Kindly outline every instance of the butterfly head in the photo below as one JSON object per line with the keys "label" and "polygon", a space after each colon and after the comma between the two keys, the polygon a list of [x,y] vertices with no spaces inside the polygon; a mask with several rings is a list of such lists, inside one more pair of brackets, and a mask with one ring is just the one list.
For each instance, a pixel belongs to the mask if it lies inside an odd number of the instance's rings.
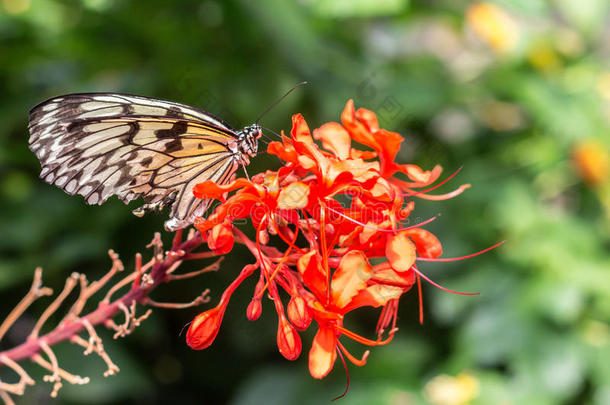
{"label": "butterfly head", "polygon": [[258,147],[258,140],[262,135],[262,131],[261,126],[257,124],[254,124],[249,126],[245,127],[239,132],[239,136],[238,141],[240,152],[248,156],[253,157],[257,155]]}

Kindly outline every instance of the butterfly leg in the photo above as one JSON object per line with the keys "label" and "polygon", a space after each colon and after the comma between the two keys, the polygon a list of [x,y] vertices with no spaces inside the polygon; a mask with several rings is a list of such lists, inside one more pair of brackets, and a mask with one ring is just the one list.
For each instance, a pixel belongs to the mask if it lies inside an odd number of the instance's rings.
{"label": "butterfly leg", "polygon": [[246,177],[249,182],[250,180],[250,178],[246,169],[246,166],[242,164],[242,167],[244,171]]}
{"label": "butterfly leg", "polygon": [[132,211],[133,214],[138,217],[142,217],[146,214],[157,210],[160,211],[167,206],[171,206],[174,202],[178,193],[176,189],[157,202],[145,204],[137,208]]}

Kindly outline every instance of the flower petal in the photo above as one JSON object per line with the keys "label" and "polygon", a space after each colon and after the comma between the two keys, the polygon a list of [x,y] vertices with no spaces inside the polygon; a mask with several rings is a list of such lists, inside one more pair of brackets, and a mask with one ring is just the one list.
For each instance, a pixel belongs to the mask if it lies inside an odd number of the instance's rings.
{"label": "flower petal", "polygon": [[394,161],[403,140],[401,134],[380,129],[377,119],[374,113],[365,109],[354,110],[353,100],[349,100],[341,116],[342,123],[353,139],[360,143],[370,147],[377,151],[380,159],[382,173],[388,176],[392,174],[396,171],[398,166]]}
{"label": "flower petal", "polygon": [[300,142],[312,144],[314,143],[311,135],[310,130],[305,120],[301,114],[295,114],[292,118],[292,123],[291,136],[295,141]]}
{"label": "flower petal", "polygon": [[326,301],[328,288],[327,285],[327,280],[325,272],[322,267],[320,259],[315,250],[312,250],[305,254],[298,259],[297,266],[299,273],[301,276],[305,285],[310,289],[319,300]]}
{"label": "flower petal", "polygon": [[358,149],[352,148],[350,154],[351,157],[355,159],[358,158],[366,160],[368,159],[372,159],[378,156],[376,152],[374,151],[363,151]]}
{"label": "flower petal", "polygon": [[362,251],[352,251],[343,256],[337,269],[333,275],[331,283],[331,302],[338,308],[342,308],[346,306],[356,294],[366,287],[368,279],[373,275],[373,268],[369,263],[365,255]]}
{"label": "flower petal", "polygon": [[267,151],[268,154],[276,155],[277,156],[284,161],[296,163],[298,158],[298,154],[297,153],[292,145],[279,142],[273,141],[268,144]]}
{"label": "flower petal", "polygon": [[349,99],[342,113],[341,118],[342,124],[349,133],[352,139],[362,144],[370,147],[378,151],[381,148],[366,126],[356,118],[353,100]]}
{"label": "flower petal", "polygon": [[336,345],[337,341],[334,329],[329,327],[325,327],[321,326],[313,340],[312,347],[309,353],[309,370],[312,377],[319,379],[324,378],[331,370],[336,359]]}
{"label": "flower petal", "polygon": [[436,181],[439,177],[442,172],[442,167],[438,165],[434,167],[431,171],[425,171],[418,166],[409,164],[405,164],[403,165],[396,165],[396,170],[401,172],[407,175],[412,182],[404,182],[400,183],[408,187],[421,187],[429,185]]}
{"label": "flower petal", "polygon": [[396,171],[396,166],[395,159],[397,154],[404,139],[400,134],[382,129],[381,129],[373,133],[373,136],[381,147],[379,151],[379,155],[382,167],[386,175],[390,175]]}
{"label": "flower petal", "polygon": [[367,109],[363,108],[359,108],[355,114],[356,118],[365,124],[367,128],[371,132],[375,132],[380,129],[378,121],[375,113]]}
{"label": "flower petal", "polygon": [[329,166],[328,177],[328,181],[335,182],[336,177],[337,179],[341,173],[350,173],[352,178],[362,183],[368,180],[379,177],[379,166],[377,162],[366,162],[360,159],[347,159],[345,160],[336,160]]}
{"label": "flower petal", "polygon": [[281,190],[278,197],[278,209],[298,209],[305,208],[308,204],[310,190],[308,185],[302,182],[298,181],[288,185]]}
{"label": "flower petal", "polygon": [[405,289],[409,289],[415,282],[415,271],[400,272],[396,272],[391,266],[389,262],[384,262],[374,266],[374,273],[370,280],[372,282],[379,284],[395,286]]}
{"label": "flower petal", "polygon": [[408,271],[415,262],[416,258],[416,248],[414,243],[409,239],[404,231],[394,235],[389,236],[386,246],[385,253],[391,265],[396,271],[403,272]]}
{"label": "flower petal", "polygon": [[420,257],[429,258],[436,258],[442,255],[442,247],[440,241],[433,234],[426,230],[419,228],[414,228],[405,231],[405,234],[411,238],[415,244],[418,253]]}
{"label": "flower petal", "polygon": [[330,151],[339,159],[346,159],[350,157],[351,141],[349,134],[344,127],[337,123],[332,122],[323,125],[323,126],[313,131],[313,137],[316,139],[321,140],[324,148]]}
{"label": "flower petal", "polygon": [[201,183],[197,184],[193,187],[193,193],[196,198],[205,199],[217,199],[225,202],[224,193],[254,184],[244,178],[239,178],[234,181],[225,185],[221,185],[211,180],[207,180]]}
{"label": "flower petal", "polygon": [[365,306],[378,307],[385,305],[389,301],[400,297],[404,293],[405,289],[401,287],[377,284],[374,284],[359,292],[344,309],[345,313],[357,308]]}

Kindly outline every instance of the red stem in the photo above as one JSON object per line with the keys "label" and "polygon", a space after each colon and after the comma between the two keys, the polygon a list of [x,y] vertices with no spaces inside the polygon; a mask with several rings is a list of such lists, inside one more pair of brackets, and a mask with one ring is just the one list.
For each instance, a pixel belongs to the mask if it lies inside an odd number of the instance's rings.
{"label": "red stem", "polygon": [[[3,355],[16,362],[26,358],[30,358],[37,354],[41,349],[41,342],[45,342],[47,345],[51,346],[68,339],[85,329],[83,322],[86,320],[90,324],[94,326],[105,322],[121,311],[120,306],[122,304],[128,308],[135,301],[141,303],[148,295],[155,288],[167,280],[166,270],[181,258],[177,255],[168,255],[164,260],[159,262],[153,266],[151,273],[153,283],[144,287],[141,285],[133,285],[131,289],[121,297],[109,304],[102,304],[94,311],[87,315],[74,320],[67,321],[60,325],[50,332],[35,339],[29,340],[13,348],[0,352],[0,359]],[[199,233],[197,235],[181,244],[172,250],[176,251],[181,250],[188,252],[203,244],[203,240]],[[0,361],[0,367],[6,365]]]}

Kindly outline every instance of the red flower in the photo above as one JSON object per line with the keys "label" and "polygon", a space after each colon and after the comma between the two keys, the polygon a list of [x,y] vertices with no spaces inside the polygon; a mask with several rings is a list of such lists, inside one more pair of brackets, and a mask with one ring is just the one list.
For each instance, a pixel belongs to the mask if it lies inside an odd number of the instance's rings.
{"label": "red flower", "polygon": [[231,251],[234,243],[234,239],[230,224],[222,223],[216,225],[210,230],[207,241],[209,248],[215,253],[219,255],[225,254]]}
{"label": "red flower", "polygon": [[[195,186],[194,193],[197,198],[215,199],[221,202],[209,216],[196,221],[195,226],[207,239],[209,248],[218,253],[230,252],[234,242],[244,244],[254,255],[257,263],[246,266],[224,293],[217,307],[200,314],[191,325],[186,342],[196,350],[209,346],[217,334],[225,308],[234,289],[256,270],[260,270],[259,280],[247,312],[248,319],[255,320],[261,316],[261,300],[268,296],[273,300],[278,316],[277,342],[280,353],[291,361],[299,357],[302,346],[298,332],[307,329],[314,319],[318,329],[309,352],[309,370],[314,378],[324,378],[332,369],[338,353],[357,365],[365,364],[368,350],[360,360],[349,354],[340,341],[343,336],[371,347],[388,343],[395,333],[396,313],[400,296],[422,277],[431,282],[417,268],[416,261],[451,260],[438,258],[442,252],[441,244],[435,236],[421,227],[435,218],[407,227],[400,225],[414,209],[414,197],[441,200],[460,194],[468,184],[446,195],[431,195],[427,193],[450,179],[454,175],[435,186],[431,186],[440,177],[441,169],[439,165],[429,172],[416,166],[395,163],[402,139],[399,134],[381,129],[374,113],[364,109],[354,110],[353,103],[349,100],[341,117],[342,124],[328,123],[312,132],[300,114],[294,115],[290,136],[269,144],[268,153],[277,156],[283,163],[279,170],[258,174],[250,180],[238,179],[225,186],[208,181]],[[368,339],[344,328],[344,319],[355,309],[382,307],[376,339]],[[256,235],[254,241],[230,223],[245,218],[250,219]],[[279,288],[290,296],[286,314]],[[269,244],[273,234],[283,241],[280,247]],[[355,141],[373,150],[356,149]],[[373,266],[370,261],[373,257],[379,263]],[[314,140],[321,141],[321,148]]]}

